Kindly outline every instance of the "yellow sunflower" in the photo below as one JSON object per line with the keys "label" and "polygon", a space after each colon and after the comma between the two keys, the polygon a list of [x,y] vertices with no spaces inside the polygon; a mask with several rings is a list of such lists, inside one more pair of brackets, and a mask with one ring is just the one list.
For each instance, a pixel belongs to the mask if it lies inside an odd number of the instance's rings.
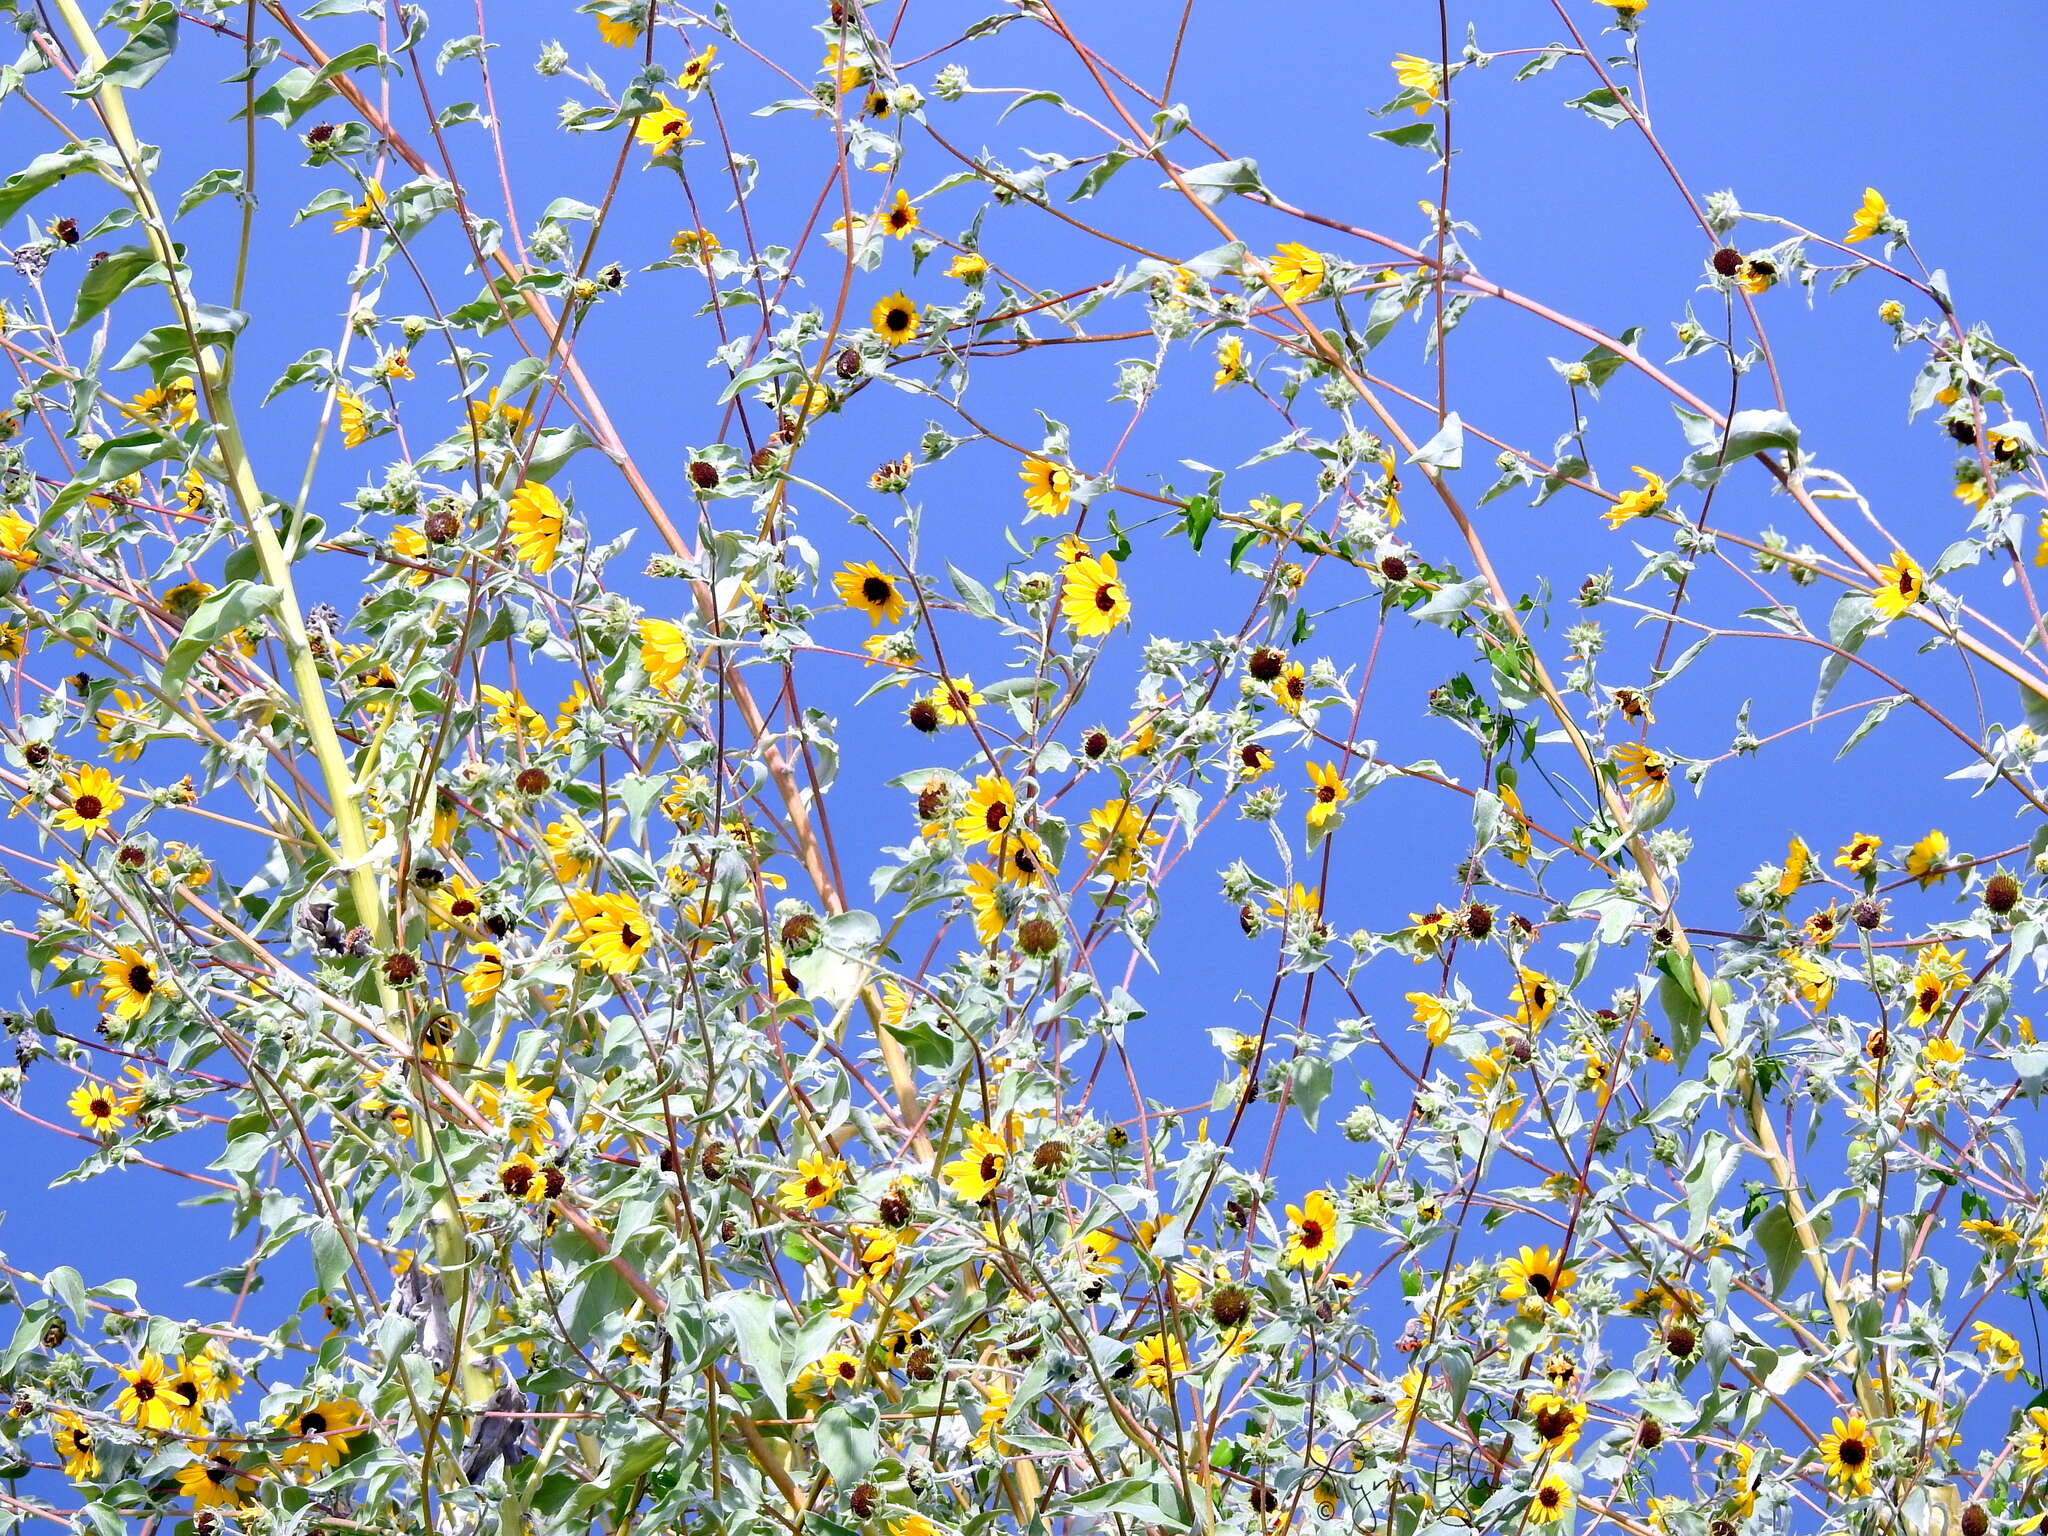
{"label": "yellow sunflower", "polygon": [[673,621],[643,618],[638,625],[642,666],[652,687],[666,691],[689,669],[692,659],[691,645],[681,626]]}
{"label": "yellow sunflower", "polygon": [[884,229],[891,237],[901,240],[920,225],[920,213],[911,203],[906,191],[899,188],[895,193],[893,201],[885,211],[882,220]]}
{"label": "yellow sunflower", "polygon": [[885,297],[876,303],[870,314],[870,325],[891,346],[901,345],[915,339],[920,327],[917,307],[904,292],[899,291]]}
{"label": "yellow sunflower", "polygon": [[1587,1405],[1555,1393],[1537,1393],[1530,1398],[1525,1407],[1525,1416],[1542,1438],[1546,1450],[1555,1457],[1566,1457],[1573,1448],[1588,1417]]}
{"label": "yellow sunflower", "polygon": [[1903,551],[1894,550],[1889,564],[1879,569],[1879,580],[1869,591],[1878,614],[1888,620],[1898,618],[1923,599],[1925,591],[1925,577],[1921,568]]}
{"label": "yellow sunflower", "polygon": [[1620,785],[1633,798],[1649,801],[1657,800],[1668,792],[1672,767],[1671,760],[1663,754],[1642,744],[1628,743],[1615,750],[1614,759],[1616,778]]}
{"label": "yellow sunflower", "polygon": [[1184,1347],[1179,1338],[1169,1332],[1161,1331],[1139,1340],[1134,1348],[1133,1359],[1137,1378],[1141,1384],[1155,1392],[1165,1394],[1171,1392],[1179,1375],[1188,1369],[1188,1361]]}
{"label": "yellow sunflower", "polygon": [[961,1198],[978,1203],[988,1200],[1000,1185],[1007,1167],[1008,1151],[1003,1139],[988,1127],[976,1124],[967,1128],[968,1144],[957,1157],[945,1164],[940,1172],[944,1182]]}
{"label": "yellow sunflower", "polygon": [[474,1007],[487,1003],[496,996],[506,978],[502,952],[496,943],[484,942],[470,946],[469,952],[474,958],[460,975],[460,984],[470,1005]]}
{"label": "yellow sunflower", "polygon": [[691,134],[692,124],[688,114],[670,102],[665,94],[658,94],[656,98],[659,104],[657,108],[641,115],[635,122],[635,137],[649,148],[651,155],[656,158],[679,153]]}
{"label": "yellow sunflower", "polygon": [[75,1482],[81,1482],[96,1477],[100,1470],[95,1437],[82,1419],[68,1410],[59,1410],[52,1415],[50,1433],[54,1449],[66,1477]]}
{"label": "yellow sunflower", "polygon": [[1905,873],[1918,881],[1923,889],[1945,878],[1946,870],[1944,866],[1949,850],[1949,843],[1946,834],[1935,828],[1908,849],[1904,865]]}
{"label": "yellow sunflower", "polygon": [[1215,350],[1215,369],[1212,388],[1219,391],[1231,385],[1242,382],[1250,377],[1245,361],[1245,351],[1242,339],[1235,335],[1229,335],[1220,340]]}
{"label": "yellow sunflower", "polygon": [[597,967],[609,974],[628,974],[637,970],[649,951],[653,930],[637,900],[627,893],[599,894],[587,891],[571,891],[568,896],[575,933],[575,942],[585,969]]}
{"label": "yellow sunflower", "polygon": [[1858,243],[1882,231],[1891,216],[1885,199],[1875,188],[1866,187],[1861,204],[1852,217],[1852,227],[1843,237],[1844,243]]}
{"label": "yellow sunflower", "polygon": [[1322,286],[1326,275],[1326,264],[1322,255],[1299,243],[1281,244],[1266,264],[1272,285],[1288,300],[1300,303],[1312,298]]}
{"label": "yellow sunflower", "polygon": [[64,774],[60,783],[65,802],[52,815],[56,826],[91,836],[110,829],[113,816],[125,802],[125,786],[104,769],[89,765]]}
{"label": "yellow sunflower", "polygon": [[1437,98],[1440,90],[1439,69],[1435,63],[1411,54],[1399,54],[1389,63],[1398,85],[1405,90],[1417,92],[1426,99],[1413,104],[1415,112],[1419,115],[1426,113]]}
{"label": "yellow sunflower", "polygon": [[285,1418],[280,1425],[281,1432],[296,1442],[279,1451],[277,1460],[315,1477],[334,1469],[347,1454],[349,1442],[365,1433],[369,1427],[360,1406],[349,1399],[329,1399],[312,1404]]}
{"label": "yellow sunflower", "polygon": [[67,1099],[67,1108],[84,1129],[97,1135],[119,1130],[126,1123],[127,1113],[120,1097],[113,1088],[104,1083],[88,1080],[75,1089]]}
{"label": "yellow sunflower", "polygon": [[1323,827],[1336,812],[1350,794],[1341,771],[1335,763],[1316,764],[1308,763],[1307,769],[1312,785],[1312,799],[1306,816],[1310,827]]}
{"label": "yellow sunflower", "polygon": [[1503,1282],[1502,1297],[1507,1300],[1533,1299],[1543,1306],[1554,1309],[1560,1316],[1570,1315],[1571,1306],[1563,1294],[1576,1279],[1576,1271],[1566,1268],[1562,1256],[1553,1257],[1548,1244],[1533,1248],[1523,1245],[1516,1257],[1501,1261],[1500,1273]]}
{"label": "yellow sunflower", "polygon": [[1882,844],[1882,840],[1874,834],[1857,833],[1839,850],[1833,862],[1838,867],[1844,868],[1856,873],[1867,873],[1872,869],[1876,855]]}
{"label": "yellow sunflower", "polygon": [[1315,1190],[1306,1195],[1300,1206],[1287,1205],[1285,1237],[1281,1258],[1283,1266],[1300,1270],[1322,1267],[1332,1260],[1339,1249],[1337,1213],[1328,1190]]}
{"label": "yellow sunflower", "polygon": [[1860,1415],[1851,1415],[1846,1421],[1838,1415],[1832,1419],[1832,1432],[1821,1439],[1818,1449],[1822,1463],[1831,1479],[1853,1496],[1868,1494],[1872,1488],[1872,1467],[1876,1454],[1876,1447],[1868,1425]]}
{"label": "yellow sunflower", "polygon": [[122,1419],[142,1430],[165,1432],[176,1429],[180,1416],[180,1404],[165,1388],[169,1373],[160,1357],[153,1353],[145,1353],[133,1367],[116,1371],[125,1383],[115,1401],[115,1410]]}
{"label": "yellow sunflower", "polygon": [[1062,614],[1077,636],[1084,638],[1100,637],[1127,620],[1131,610],[1130,600],[1112,557],[1106,554],[1074,561],[1062,570]]}
{"label": "yellow sunflower", "polygon": [[509,498],[507,525],[515,555],[536,574],[545,574],[554,565],[566,518],[565,509],[553,491],[546,484],[530,483],[519,487]]}
{"label": "yellow sunflower", "polygon": [[963,809],[954,824],[955,835],[972,847],[995,841],[1010,828],[1016,814],[1016,792],[1007,780],[998,775],[980,775],[976,780]]}
{"label": "yellow sunflower", "polygon": [[1091,856],[1097,873],[1116,881],[1126,881],[1135,877],[1146,850],[1163,842],[1163,835],[1152,830],[1146,817],[1125,798],[1108,802],[1092,811],[1081,832],[1083,847]]}
{"label": "yellow sunflower", "polygon": [[1556,1473],[1545,1475],[1533,1492],[1528,1518],[1533,1525],[1546,1525],[1561,1521],[1569,1516],[1576,1503],[1576,1495],[1569,1485]]}
{"label": "yellow sunflower", "polygon": [[1023,494],[1030,516],[1059,516],[1068,509],[1074,484],[1072,472],[1065,467],[1043,458],[1026,458],[1018,472],[1023,485]]}
{"label": "yellow sunflower", "polygon": [[833,578],[834,588],[847,605],[867,613],[872,628],[900,622],[908,610],[908,603],[897,580],[871,561],[860,564],[849,564]]}
{"label": "yellow sunflower", "polygon": [[1654,515],[1666,506],[1668,491],[1665,481],[1658,475],[1640,466],[1633,466],[1633,471],[1643,479],[1644,486],[1621,493],[1603,515],[1610,526],[1617,528],[1634,519]]}
{"label": "yellow sunflower", "polygon": [[117,945],[115,958],[102,962],[100,987],[103,1008],[121,1018],[131,1020],[141,1016],[162,988],[152,963],[132,946]]}
{"label": "yellow sunflower", "polygon": [[793,1175],[782,1182],[778,1192],[783,1209],[792,1214],[820,1209],[832,1203],[847,1181],[847,1166],[842,1160],[814,1154],[800,1160]]}

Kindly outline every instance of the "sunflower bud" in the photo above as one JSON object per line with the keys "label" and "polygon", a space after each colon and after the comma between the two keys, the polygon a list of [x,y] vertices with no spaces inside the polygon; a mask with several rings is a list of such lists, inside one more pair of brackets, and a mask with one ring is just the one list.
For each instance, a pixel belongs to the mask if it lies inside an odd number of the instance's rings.
{"label": "sunflower bud", "polygon": [[2010,913],[2018,903],[2021,892],[2017,880],[2009,874],[2000,870],[1987,882],[1983,891],[1983,905],[1994,914],[2003,915]]}

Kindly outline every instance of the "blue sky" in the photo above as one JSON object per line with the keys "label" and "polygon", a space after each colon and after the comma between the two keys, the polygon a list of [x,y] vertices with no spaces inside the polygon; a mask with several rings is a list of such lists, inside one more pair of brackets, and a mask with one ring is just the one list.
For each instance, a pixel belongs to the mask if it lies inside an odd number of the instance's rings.
{"label": "blue sky", "polygon": [[[2042,125],[2033,66],[2048,43],[2048,13],[2026,6],[1970,18],[1905,0],[1798,6],[1653,0],[1644,28],[1650,103],[1665,146],[1691,183],[1839,235],[1867,182],[1883,189],[1930,264],[1946,268],[1965,318],[1986,320],[2022,357],[2039,352],[2043,322],[2027,288],[2044,230],[2025,188]],[[1708,247],[1638,135],[1604,129],[1558,104],[1592,85],[1571,64],[1518,85],[1507,62],[1458,82],[1451,208],[1480,229],[1469,250],[1485,275],[1610,330],[1645,325],[1647,355],[1663,359]],[[1229,153],[1256,156],[1267,184],[1289,200],[1417,242],[1437,186],[1423,155],[1372,140],[1369,110],[1392,94],[1389,55],[1435,51],[1434,6],[1349,3],[1267,14],[1197,4],[1175,94]],[[1798,830],[1818,849],[1866,829],[1903,844],[1937,823],[1965,850],[2023,841],[2001,804],[1938,780],[1961,761],[1939,735],[1902,712],[1842,766],[1833,760],[1847,721],[1714,772],[1708,799],[1673,816],[1701,840],[1686,874],[1685,912],[1700,926],[1732,926],[1731,887]],[[1822,461],[1852,476],[1927,558],[1959,529],[1947,444],[1928,423],[1902,431],[1914,357],[1895,354],[1872,311],[1890,292],[1865,279],[1812,309],[1783,289],[1763,299],[1795,418]],[[256,458],[281,485],[295,485],[315,402],[299,394],[255,412],[270,377],[306,349],[334,344],[352,241],[285,215],[340,177],[297,168],[297,139],[261,123],[263,214],[238,369]],[[1158,973],[1135,984],[1150,1012],[1130,1037],[1164,1101],[1205,1098],[1218,1073],[1204,1031],[1257,1018],[1234,990],[1261,982],[1267,945],[1247,945],[1215,891],[1218,866],[1265,841],[1228,824],[1170,883]],[[143,1236],[217,1237],[218,1215],[167,1216],[160,1176],[141,1171],[48,1196],[38,1187],[82,1150],[8,1123],[21,1169],[0,1244],[29,1269],[88,1257],[157,1285],[150,1302],[176,1311],[174,1286],[217,1261]],[[581,347],[625,435],[675,499],[684,448],[710,439],[720,378],[701,367],[709,331],[679,273],[650,273],[594,321]],[[590,20],[553,3],[500,7],[492,67],[525,220],[559,194],[588,196],[611,166],[612,141],[565,138],[551,123],[565,84],[532,74],[537,43],[557,35],[619,83],[622,57],[589,44]],[[1358,807],[1342,841],[1332,912],[1340,926],[1388,927],[1446,896],[1467,812],[1443,792],[1393,785]],[[1468,420],[1541,452],[1568,423],[1562,390],[1544,359],[1581,350],[1519,316],[1479,306],[1451,339],[1453,395]],[[1205,349],[1181,357],[1120,463],[1130,484],[1197,482],[1182,458],[1233,466],[1281,431],[1240,397],[1212,397]],[[1666,700],[1660,745],[1703,758],[1726,748],[1738,704],[1755,697],[1760,732],[1792,723],[1810,690],[1812,662],[1786,648],[1714,651]],[[1125,419],[1107,400],[1117,358],[1133,348],[1075,348],[983,368],[982,406],[1009,436],[1032,436],[1037,405],[1069,420],[1082,463],[1107,453]],[[173,191],[240,154],[230,94],[214,84],[236,65],[233,49],[189,28],[179,60],[136,104],[140,133],[165,145],[160,185]],[[931,547],[984,576],[1007,556],[1001,530],[1020,522],[1011,455],[981,447],[918,477]],[[751,105],[786,93],[728,48],[720,88],[738,143],[764,165],[756,218],[769,228],[802,216],[825,165],[818,128],[801,113],[749,120]],[[1468,774],[1454,735],[1423,717],[1425,692],[1466,662],[1445,637],[1393,622],[1364,728],[1397,760],[1433,756]],[[1534,510],[1508,496],[1480,515],[1498,560],[1567,592],[1590,570],[1633,565],[1588,506],[1563,498]],[[1238,589],[1155,536],[1128,565],[1139,616],[1124,659],[1147,634],[1201,635]],[[872,390],[861,411],[822,422],[806,466],[857,503],[874,462],[909,447],[929,410]],[[836,816],[858,836],[864,820],[907,828],[891,778],[934,758],[892,720],[850,724]],[[1626,375],[1608,389],[1590,427],[1602,478],[1615,485],[1636,462],[1670,472],[1685,449],[1664,399]],[[1038,283],[1102,278],[1107,258],[1019,210],[995,210],[984,227],[985,248]],[[951,139],[1021,163],[1023,147],[1095,151],[1092,134],[1042,103],[995,123],[997,101],[933,119]],[[1021,24],[963,56],[977,85],[1052,86],[1099,111],[1068,56],[1039,30]],[[672,178],[639,171],[637,156],[598,257],[636,268],[660,257],[680,218]],[[1112,228],[1185,255],[1215,244],[1214,235],[1137,167],[1094,210]],[[1142,81],[1157,83],[1179,8],[1077,5],[1071,20]],[[1492,2],[1464,8],[1488,49],[1535,48],[1562,35],[1548,4]],[[1752,470],[1723,490],[1715,521],[1747,532],[1772,521],[1798,539],[1797,510]],[[567,475],[587,518],[609,535],[635,517],[593,454]],[[909,7],[897,51],[911,57],[952,36],[983,7]],[[1326,1124],[1322,1138],[1289,1147],[1289,1180],[1338,1178],[1356,1155]],[[1307,649],[1356,670],[1370,631],[1365,607],[1330,617]],[[901,284],[918,297],[945,287],[937,262],[913,278],[898,247],[855,294],[862,305]],[[740,8],[743,26],[775,29],[774,51],[808,72],[818,49],[769,6]],[[216,201],[186,231],[202,273],[227,255],[232,210]],[[1403,327],[1375,359],[1397,381],[1421,389],[1420,331]],[[316,499],[344,498],[371,467],[328,442]],[[832,564],[869,551],[823,506],[803,524]],[[1391,1020],[1414,976],[1386,961],[1366,974],[1366,1003]],[[954,167],[912,132],[900,183],[919,195]],[[1457,558],[1440,512],[1411,496],[1412,538],[1434,558]],[[1262,247],[1302,231],[1239,201],[1223,210]],[[1231,496],[1302,493],[1301,471],[1232,474]],[[81,1207],[104,1213],[136,1240],[81,1253]],[[956,233],[978,205],[969,189],[928,203],[925,224]],[[481,138],[458,127],[452,141],[490,205]],[[475,95],[460,62],[434,86],[442,103]],[[846,615],[819,623],[829,643],[854,644],[866,626]],[[377,307],[390,316],[423,307],[397,277]],[[12,102],[0,117],[24,145],[44,132]],[[1965,696],[1951,661],[1926,669],[1945,698]],[[849,699],[862,680],[847,674],[817,684],[821,700]],[[1726,376],[1698,363],[1686,382],[1718,399]],[[116,315],[116,333],[156,321],[135,297]],[[1733,588],[1703,580],[1704,607],[1725,616]],[[1120,724],[1128,699],[1108,693],[1089,716]],[[1095,317],[1113,330],[1143,326],[1136,305]],[[1609,13],[1574,3],[1572,18],[1592,37]],[[1557,669],[1565,608],[1539,642]],[[1986,695],[1992,719],[2018,716],[2007,688]],[[1880,647],[1882,664],[1916,667],[1898,637]],[[1470,502],[1491,477],[1482,460],[1460,480]],[[320,24],[336,49],[357,36],[345,22]],[[471,296],[441,265],[444,305]]]}

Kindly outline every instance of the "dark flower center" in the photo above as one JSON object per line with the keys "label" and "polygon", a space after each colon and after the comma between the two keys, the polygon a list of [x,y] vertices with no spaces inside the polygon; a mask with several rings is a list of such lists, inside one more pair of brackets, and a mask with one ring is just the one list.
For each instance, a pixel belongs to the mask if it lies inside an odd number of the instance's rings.
{"label": "dark flower center", "polygon": [[140,1402],[146,1403],[154,1401],[157,1395],[157,1382],[145,1377],[134,1382],[130,1389],[134,1397]]}
{"label": "dark flower center", "polygon": [[1317,786],[1315,793],[1318,801],[1326,804],[1335,802],[1337,795],[1336,786],[1325,783]]}
{"label": "dark flower center", "polygon": [[1838,1450],[1838,1458],[1844,1466],[1855,1467],[1862,1465],[1867,1458],[1867,1451],[1860,1439],[1850,1438],[1842,1441]]}
{"label": "dark flower center", "polygon": [[74,797],[73,809],[80,818],[87,820],[98,820],[103,813],[104,805],[100,797],[90,794],[80,794]]}
{"label": "dark flower center", "polygon": [[112,1115],[114,1107],[110,1101],[102,1097],[98,1097],[91,1100],[88,1107],[95,1117],[106,1118]]}
{"label": "dark flower center", "polygon": [[1546,1440],[1555,1440],[1570,1432],[1576,1417],[1568,1407],[1545,1408],[1537,1414],[1534,1421],[1536,1427]]}
{"label": "dark flower center", "polygon": [[1118,599],[1116,589],[1108,584],[1097,587],[1094,597],[1094,603],[1099,611],[1107,613],[1115,610]]}
{"label": "dark flower center", "polygon": [[1008,824],[1010,817],[1008,806],[998,800],[988,806],[985,816],[985,825],[990,832],[1000,831]]}
{"label": "dark flower center", "polygon": [[641,935],[628,923],[622,923],[620,928],[619,939],[621,946],[629,950],[645,942],[645,937]]}
{"label": "dark flower center", "polygon": [[986,1182],[993,1183],[999,1175],[1001,1167],[1000,1157],[994,1153],[984,1153],[978,1166],[979,1177]]}
{"label": "dark flower center", "polygon": [[1323,1224],[1313,1219],[1305,1220],[1301,1223],[1299,1242],[1302,1249],[1313,1250],[1319,1248],[1323,1243],[1325,1234]]}
{"label": "dark flower center", "polygon": [[1554,1292],[1554,1282],[1549,1274],[1540,1272],[1530,1274],[1527,1281],[1528,1289],[1541,1298],[1548,1299]]}
{"label": "dark flower center", "polygon": [[879,606],[888,603],[894,595],[892,584],[884,578],[877,576],[870,576],[864,580],[860,589],[863,597],[868,603]]}
{"label": "dark flower center", "polygon": [[151,969],[145,964],[138,964],[129,969],[127,977],[129,987],[135,992],[146,996],[152,992],[155,984]]}
{"label": "dark flower center", "polygon": [[303,1435],[317,1435],[325,1432],[328,1428],[326,1418],[316,1410],[302,1415],[300,1421],[300,1430]]}

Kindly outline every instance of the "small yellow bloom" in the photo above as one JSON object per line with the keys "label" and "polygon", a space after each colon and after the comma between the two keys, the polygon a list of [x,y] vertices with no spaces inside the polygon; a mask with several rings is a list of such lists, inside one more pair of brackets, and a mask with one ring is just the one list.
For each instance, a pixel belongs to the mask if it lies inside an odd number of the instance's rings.
{"label": "small yellow bloom", "polygon": [[1871,590],[1872,601],[1878,613],[1887,620],[1898,618],[1923,599],[1925,588],[1924,572],[1905,552],[1894,550],[1890,564],[1879,569],[1879,580]]}
{"label": "small yellow bloom", "polygon": [[1843,237],[1844,243],[1858,243],[1882,231],[1891,217],[1884,197],[1874,188],[1866,187],[1860,207],[1854,212],[1851,229]]}
{"label": "small yellow bloom", "polygon": [[1411,54],[1397,54],[1390,64],[1398,85],[1405,90],[1419,93],[1424,99],[1413,104],[1418,116],[1427,113],[1437,100],[1440,92],[1439,68],[1435,63]]}
{"label": "small yellow bloom", "polygon": [[688,140],[692,130],[691,120],[687,113],[669,101],[665,94],[657,94],[658,107],[641,115],[635,122],[635,136],[655,158],[678,154]]}

